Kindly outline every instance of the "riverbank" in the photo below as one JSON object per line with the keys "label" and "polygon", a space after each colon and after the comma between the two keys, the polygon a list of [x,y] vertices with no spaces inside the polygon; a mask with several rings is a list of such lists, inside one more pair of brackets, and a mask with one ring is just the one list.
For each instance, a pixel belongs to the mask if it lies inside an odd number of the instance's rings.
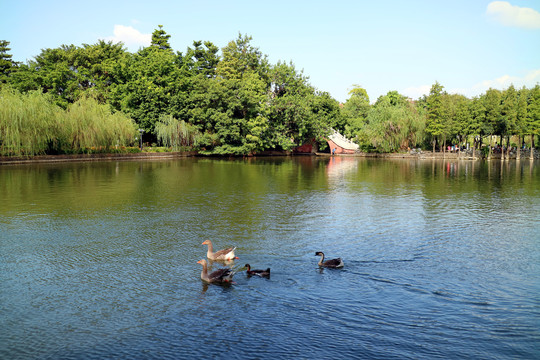
{"label": "riverbank", "polygon": [[[66,162],[77,161],[106,161],[129,160],[153,160],[199,156],[198,152],[192,151],[190,152],[148,152],[116,154],[83,154],[61,155],[42,155],[27,157],[0,157],[0,165],[32,163]],[[412,153],[367,153],[359,152],[352,154],[346,154],[332,155],[328,153],[304,154],[293,154],[289,152],[274,152],[261,154],[256,156],[308,156],[312,155],[323,156],[382,158],[392,159],[401,158],[427,160],[432,159],[443,160],[482,160],[481,152],[476,152],[474,158],[471,153],[441,152],[425,152],[421,151]],[[530,151],[520,153],[520,160],[530,160]],[[491,160],[501,159],[501,153],[492,153]],[[540,151],[534,151],[534,159],[540,159]],[[510,153],[510,160],[516,160],[516,153]]]}
{"label": "riverbank", "polygon": [[111,153],[101,154],[81,154],[59,155],[42,155],[27,157],[0,157],[0,165],[12,164],[35,163],[60,162],[81,161],[102,161],[125,160],[137,160],[146,159],[150,160],[163,159],[167,159],[179,157],[197,156],[197,152],[141,152],[139,153],[133,153],[115,154]]}
{"label": "riverbank", "polygon": [[[318,156],[329,156],[352,157],[383,158],[398,158],[421,159],[435,159],[440,160],[444,159],[451,160],[480,160],[484,159],[481,153],[477,151],[474,156],[469,152],[441,152],[422,151],[418,152],[398,153],[367,153],[359,152],[352,154],[346,154],[332,155],[329,153],[317,153]],[[530,151],[520,153],[520,160],[530,160]],[[501,160],[501,153],[493,153],[489,159],[494,160]],[[540,159],[540,151],[534,151],[533,156],[534,159]],[[517,160],[517,154],[510,152],[510,160]],[[505,153],[505,161],[507,159]]]}

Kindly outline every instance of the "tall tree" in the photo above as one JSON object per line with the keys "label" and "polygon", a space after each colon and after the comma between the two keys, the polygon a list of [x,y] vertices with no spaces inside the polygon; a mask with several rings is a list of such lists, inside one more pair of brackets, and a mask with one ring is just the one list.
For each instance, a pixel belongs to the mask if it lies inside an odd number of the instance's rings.
{"label": "tall tree", "polygon": [[220,60],[219,55],[218,57],[219,48],[209,41],[204,41],[204,48],[202,41],[193,41],[193,48],[188,47],[186,54],[183,59],[184,64],[187,68],[190,71],[194,74],[201,74],[207,77],[215,77],[217,66]]}
{"label": "tall tree", "polygon": [[344,122],[345,123],[335,129],[352,138],[356,138],[360,144],[365,144],[370,143],[369,136],[366,134],[365,129],[368,116],[370,109],[369,97],[366,90],[359,85],[355,85],[349,92],[349,97],[343,105],[342,111]]}
{"label": "tall tree", "polygon": [[0,83],[5,83],[9,79],[7,79],[10,74],[16,66],[18,64],[12,60],[12,55],[8,52],[12,49],[9,46],[10,42],[6,40],[0,40]]}
{"label": "tall tree", "polygon": [[443,103],[444,87],[437,82],[431,86],[430,92],[426,100],[427,111],[426,132],[432,136],[433,152],[435,152],[435,146],[438,138],[444,134],[444,114]]}
{"label": "tall tree", "polygon": [[240,79],[247,72],[256,72],[263,81],[268,81],[269,64],[266,55],[263,55],[262,52],[251,44],[252,38],[251,36],[243,35],[239,34],[237,39],[228,43],[229,44],[222,49],[222,59],[217,67],[217,74],[226,79]]}
{"label": "tall tree", "polygon": [[[513,85],[512,85],[503,92],[501,102],[501,114],[499,124],[499,130],[501,138],[506,137],[507,141],[507,158],[508,160],[511,147],[510,136],[517,133],[517,116],[518,114],[517,109],[518,101],[517,97],[517,93]],[[504,157],[504,154],[501,155]]]}
{"label": "tall tree", "polygon": [[537,84],[535,87],[530,90],[530,91],[527,109],[527,122],[526,127],[527,131],[530,135],[530,142],[531,146],[530,159],[532,160],[534,157],[534,149],[535,145],[534,140],[534,136],[540,136],[540,85]]}
{"label": "tall tree", "polygon": [[[111,101],[114,107],[130,115],[147,134],[154,134],[156,123],[162,115],[171,115],[179,119],[178,114],[174,113],[171,108],[173,103],[180,100],[185,95],[180,70],[176,64],[177,58],[172,51],[165,50],[152,46],[140,50],[138,53],[127,57],[115,67],[115,83],[111,89]],[[183,106],[176,103],[177,108]],[[153,140],[153,135],[149,139]]]}
{"label": "tall tree", "polygon": [[306,138],[310,136],[310,131],[306,131],[313,120],[312,114],[310,112],[310,107],[315,95],[315,91],[308,82],[308,78],[304,75],[302,71],[298,71],[292,63],[279,62],[271,68],[269,74],[270,84],[267,91],[267,105],[266,110],[269,127],[265,136],[267,149],[290,150],[295,146],[302,143]]}
{"label": "tall tree", "polygon": [[[483,134],[482,127],[485,122],[486,112],[483,102],[481,98],[477,96],[472,99],[469,110],[471,118],[471,121],[468,128],[465,133],[468,135],[474,135],[474,140],[472,146],[473,153],[473,157],[475,157],[474,151],[476,150],[477,144],[479,147],[482,141],[481,137]],[[478,137],[478,143],[476,140]]]}
{"label": "tall tree", "polygon": [[492,146],[492,136],[497,133],[497,129],[501,112],[500,108],[501,98],[501,92],[498,90],[490,88],[486,92],[482,97],[483,106],[485,109],[485,121],[484,121],[481,129],[482,133],[490,138],[489,145],[489,156],[491,156]]}
{"label": "tall tree", "polygon": [[463,141],[467,136],[471,134],[472,128],[472,124],[473,120],[471,110],[471,100],[461,95],[455,95],[455,119],[454,123],[456,128],[454,129],[458,139],[458,152],[462,151],[461,150],[461,146]]}
{"label": "tall tree", "polygon": [[516,133],[518,136],[517,152],[516,157],[519,160],[521,156],[521,147],[524,142],[524,138],[527,132],[527,103],[529,95],[529,91],[525,86],[518,91],[517,109],[516,110],[517,114],[516,121]]}
{"label": "tall tree", "polygon": [[171,35],[167,34],[163,29],[163,25],[158,25],[158,29],[155,29],[153,33],[152,32],[151,45],[153,47],[157,47],[158,49],[172,51],[172,49],[169,43],[169,38],[170,40]]}

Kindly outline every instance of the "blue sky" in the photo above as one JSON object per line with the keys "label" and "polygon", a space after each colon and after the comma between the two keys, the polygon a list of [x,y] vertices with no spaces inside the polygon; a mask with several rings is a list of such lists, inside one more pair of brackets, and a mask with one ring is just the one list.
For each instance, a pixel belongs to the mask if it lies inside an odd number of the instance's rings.
{"label": "blue sky", "polygon": [[100,39],[122,41],[132,53],[149,44],[150,35],[160,24],[171,37],[170,42],[174,50],[183,52],[196,40],[210,41],[220,48],[238,37],[239,33],[253,36],[252,43],[274,64],[280,61],[291,62],[310,79],[310,83],[319,90],[329,92],[335,99],[344,102],[355,84],[365,88],[372,102],[393,89],[416,100],[428,91],[436,80],[450,93],[460,93],[469,97],[481,94],[490,87],[504,89],[510,85],[531,87],[540,82],[540,0],[521,0],[499,1],[469,0],[438,1],[434,0],[308,1],[213,0],[175,1],[153,0],[108,1],[94,0],[90,2],[27,0],[14,1],[0,0],[0,39],[9,41],[14,60],[25,62],[40,53],[42,49],[70,45],[94,44]]}

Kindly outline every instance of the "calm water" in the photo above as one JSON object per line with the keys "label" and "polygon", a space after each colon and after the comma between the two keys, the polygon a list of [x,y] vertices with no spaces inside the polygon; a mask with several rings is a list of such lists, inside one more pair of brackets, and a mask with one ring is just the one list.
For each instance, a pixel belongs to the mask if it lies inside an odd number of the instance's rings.
{"label": "calm water", "polygon": [[[459,162],[300,157],[240,160],[194,159],[0,166],[0,359],[170,359],[191,358],[262,359],[289,358],[318,359],[328,357],[379,359],[531,359],[540,357],[540,170],[537,162]],[[204,285],[200,279],[201,266],[196,262],[206,256],[205,239],[212,239],[218,248],[235,245],[240,258],[232,267],[239,270],[248,262],[255,268],[272,267],[271,279],[247,278],[244,271],[236,274],[233,286]],[[315,251],[324,251],[329,258],[341,256],[345,262],[344,270],[318,270]]]}

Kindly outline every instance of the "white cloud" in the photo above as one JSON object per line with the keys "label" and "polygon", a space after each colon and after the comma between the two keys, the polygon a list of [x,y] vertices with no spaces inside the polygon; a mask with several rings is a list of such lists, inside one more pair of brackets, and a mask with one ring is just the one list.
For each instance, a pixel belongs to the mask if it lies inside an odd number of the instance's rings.
{"label": "white cloud", "polygon": [[[490,88],[502,90],[506,89],[511,85],[518,89],[525,87],[530,89],[540,83],[540,69],[536,69],[528,72],[523,76],[513,76],[506,74],[497,78],[489,80],[485,80],[473,85],[469,88],[444,88],[445,91],[451,94],[460,94],[471,98],[485,93]],[[415,87],[409,87],[398,92],[403,95],[407,96],[413,99],[419,99],[424,95],[428,96],[432,85],[423,85]],[[446,85],[441,82],[442,87]]]}
{"label": "white cloud", "polygon": [[533,29],[540,29],[540,13],[532,8],[521,7],[512,5],[508,2],[504,1],[494,1],[487,5],[486,14],[498,22],[505,26]]}
{"label": "white cloud", "polygon": [[474,85],[470,88],[453,89],[449,89],[448,92],[462,94],[468,97],[471,97],[483,94],[490,88],[505,90],[512,84],[517,89],[524,87],[529,88],[533,88],[535,85],[540,83],[540,69],[536,69],[528,72],[523,77],[513,76],[506,74],[495,79],[482,81]]}
{"label": "white cloud", "polygon": [[151,43],[151,34],[143,34],[134,28],[130,26],[114,25],[113,36],[104,39],[108,41],[118,42],[122,42],[128,47],[132,47],[149,46]]}
{"label": "white cloud", "polygon": [[429,94],[432,85],[419,85],[421,86],[413,87],[409,87],[399,92],[399,93],[412,99],[417,99],[421,98],[424,94],[427,95]]}

